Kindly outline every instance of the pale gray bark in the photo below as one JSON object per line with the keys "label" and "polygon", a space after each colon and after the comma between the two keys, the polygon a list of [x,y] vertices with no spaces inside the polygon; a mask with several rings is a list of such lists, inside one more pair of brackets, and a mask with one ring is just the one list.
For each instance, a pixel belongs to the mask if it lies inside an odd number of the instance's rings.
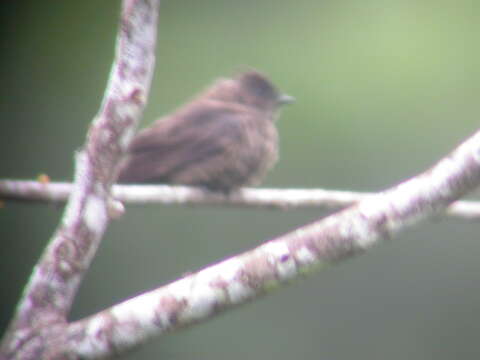
{"label": "pale gray bark", "polygon": [[67,345],[65,329],[67,316],[81,281],[94,256],[111,216],[122,209],[111,199],[110,190],[115,178],[116,167],[131,139],[144,109],[153,72],[159,0],[124,0],[122,10],[121,23],[117,39],[116,57],[102,105],[89,130],[84,148],[76,154],[76,171],[73,189],[60,224],[34,269],[17,307],[15,315],[2,342],[0,353],[0,358],[37,359],[76,358]]}
{"label": "pale gray bark", "polygon": [[[158,185],[113,185],[112,190],[112,195],[116,200],[129,204],[196,205],[230,207],[257,208],[275,210],[314,209],[337,210],[348,206],[375,194],[362,192],[319,189],[303,189],[243,188],[238,191],[228,195],[207,191],[203,189],[184,186]],[[61,182],[47,182],[16,180],[0,180],[0,198],[9,201],[63,203],[68,199],[73,187],[71,183]],[[474,201],[456,201],[446,208],[444,215],[454,218],[469,220],[480,220],[480,202]]]}

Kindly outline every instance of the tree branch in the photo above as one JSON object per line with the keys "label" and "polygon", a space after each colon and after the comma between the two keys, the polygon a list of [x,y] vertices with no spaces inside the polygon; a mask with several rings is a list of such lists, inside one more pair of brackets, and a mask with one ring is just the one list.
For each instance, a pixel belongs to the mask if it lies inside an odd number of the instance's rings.
{"label": "tree branch", "polygon": [[71,350],[82,357],[93,358],[120,353],[138,345],[150,338],[204,321],[227,309],[232,308],[252,300],[317,268],[336,263],[364,252],[382,239],[389,239],[398,231],[441,211],[452,202],[480,185],[480,131],[429,170],[388,190],[368,197],[348,209],[312,223],[265,243],[250,251],[215,264],[170,284],[123,302],[88,318],[73,323],[69,326],[68,335]]}
{"label": "tree branch", "polygon": [[[244,188],[228,196],[220,193],[214,193],[198,188],[183,186],[155,185],[114,185],[112,189],[113,196],[116,200],[126,203],[136,204],[197,205],[222,206],[284,210],[307,208],[324,209],[331,209],[335,210],[346,207],[375,194],[373,193],[317,189],[279,189],[257,188]],[[19,201],[61,203],[67,200],[72,188],[72,183],[58,182],[44,183],[36,181],[8,180],[0,180],[0,199]],[[480,220],[480,202],[472,201],[458,201],[453,203],[445,210],[445,214],[455,218],[471,220]]]}
{"label": "tree branch", "polygon": [[61,357],[65,344],[58,340],[65,337],[64,330],[66,318],[80,283],[97,249],[107,225],[115,203],[110,198],[110,188],[115,179],[116,167],[133,135],[145,105],[153,72],[159,0],[124,0],[122,8],[121,23],[117,39],[116,55],[108,85],[101,107],[89,130],[85,146],[76,156],[75,183],[61,222],[44,253],[35,267],[16,310],[15,316],[2,343],[0,357],[29,359]]}

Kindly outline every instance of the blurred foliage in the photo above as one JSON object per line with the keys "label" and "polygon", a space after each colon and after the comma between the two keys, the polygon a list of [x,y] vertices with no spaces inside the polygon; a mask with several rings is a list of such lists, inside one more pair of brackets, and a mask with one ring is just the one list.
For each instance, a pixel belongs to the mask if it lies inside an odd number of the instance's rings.
{"label": "blurred foliage", "polygon": [[[478,127],[480,3],[471,0],[447,1],[340,0],[336,1],[234,0],[162,1],[156,73],[144,125],[181,104],[217,78],[252,66],[268,74],[281,89],[297,98],[297,103],[285,110],[279,125],[281,136],[281,161],[265,182],[266,186],[380,190],[425,169]],[[477,224],[444,221],[420,226],[369,253],[209,323],[151,343],[126,358],[219,359],[271,358],[370,359],[447,359],[479,356],[477,338],[480,297],[478,282],[480,248]],[[118,1],[44,1],[2,2],[1,23],[0,152],[2,156],[0,178],[33,178],[45,171],[55,180],[71,179],[74,151],[82,145],[88,124],[98,109],[111,66],[119,8]],[[79,318],[181,275],[325,215],[314,210],[281,212],[151,206],[131,207],[126,216],[111,226],[79,294],[72,317]],[[0,211],[3,251],[0,272],[2,279],[0,333],[4,329],[27,277],[61,216],[61,209],[49,205],[6,204]]]}

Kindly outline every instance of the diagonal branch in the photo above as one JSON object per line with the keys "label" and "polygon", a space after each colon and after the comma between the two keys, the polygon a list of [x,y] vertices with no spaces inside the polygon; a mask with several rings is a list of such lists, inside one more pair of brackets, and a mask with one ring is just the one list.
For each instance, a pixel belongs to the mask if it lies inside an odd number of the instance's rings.
{"label": "diagonal branch", "polygon": [[[116,167],[131,139],[144,108],[153,72],[159,0],[124,0],[122,9],[121,23],[117,39],[116,55],[108,85],[101,107],[89,130],[85,146],[76,156],[75,183],[61,222],[36,266],[25,289],[13,320],[2,345],[0,356],[20,358],[35,358],[40,345],[46,347],[49,340],[55,342],[54,330],[66,322],[66,318],[80,283],[97,249],[104,232],[108,224],[113,202],[110,198],[110,188],[115,179]],[[49,352],[58,351],[58,348],[47,348]],[[38,341],[40,336],[45,341]]]}
{"label": "diagonal branch", "polygon": [[[228,196],[218,193],[209,192],[202,189],[183,186],[155,185],[114,185],[112,189],[113,197],[121,202],[134,204],[199,205],[222,206],[286,210],[304,208],[327,209],[337,210],[362,200],[375,193],[318,189],[288,189],[244,188],[237,192]],[[72,187],[71,183],[58,182],[44,183],[36,181],[8,180],[0,180],[0,198],[15,201],[60,203],[65,202],[71,192]],[[445,212],[448,216],[461,219],[480,220],[480,202],[472,201],[456,201],[447,208]]]}
{"label": "diagonal branch", "polygon": [[153,337],[198,323],[213,317],[222,311],[250,301],[319,267],[336,263],[362,253],[381,240],[391,238],[396,232],[435,214],[441,211],[452,202],[473,190],[480,184],[480,130],[429,170],[388,190],[368,197],[347,209],[269,241],[250,251],[215,264],[170,284],[123,302],[88,318],[70,324],[68,334],[70,349],[80,357],[95,358],[125,351]]}

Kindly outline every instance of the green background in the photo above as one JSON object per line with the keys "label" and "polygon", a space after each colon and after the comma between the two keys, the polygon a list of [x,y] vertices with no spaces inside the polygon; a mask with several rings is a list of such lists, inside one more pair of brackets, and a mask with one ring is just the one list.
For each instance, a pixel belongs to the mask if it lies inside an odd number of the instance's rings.
{"label": "green background", "polygon": [[[271,187],[313,187],[366,191],[381,190],[424,170],[478,128],[480,2],[476,1],[383,1],[379,0],[293,1],[268,0],[246,1],[162,1],[156,68],[151,95],[142,126],[174,109],[219,76],[230,75],[249,66],[265,72],[284,91],[298,98],[296,103],[285,110],[278,125],[281,136],[281,161],[263,185]],[[290,359],[294,358],[339,359],[449,359],[478,357],[480,302],[478,223],[450,220],[424,223],[401,234],[364,255],[306,279],[257,302],[190,329],[152,341],[125,359]],[[0,177],[30,179],[45,171],[55,180],[71,179],[74,152],[84,141],[86,129],[98,109],[111,66],[119,9],[119,1],[33,1],[1,2],[0,75]],[[247,249],[328,213],[315,210],[288,211],[216,209],[203,207],[127,206],[127,215],[111,224],[73,307],[72,319],[78,319],[148,289],[154,288],[207,264]],[[4,331],[25,281],[59,220],[62,209],[56,206],[7,203],[0,211],[1,259],[0,334]]]}

